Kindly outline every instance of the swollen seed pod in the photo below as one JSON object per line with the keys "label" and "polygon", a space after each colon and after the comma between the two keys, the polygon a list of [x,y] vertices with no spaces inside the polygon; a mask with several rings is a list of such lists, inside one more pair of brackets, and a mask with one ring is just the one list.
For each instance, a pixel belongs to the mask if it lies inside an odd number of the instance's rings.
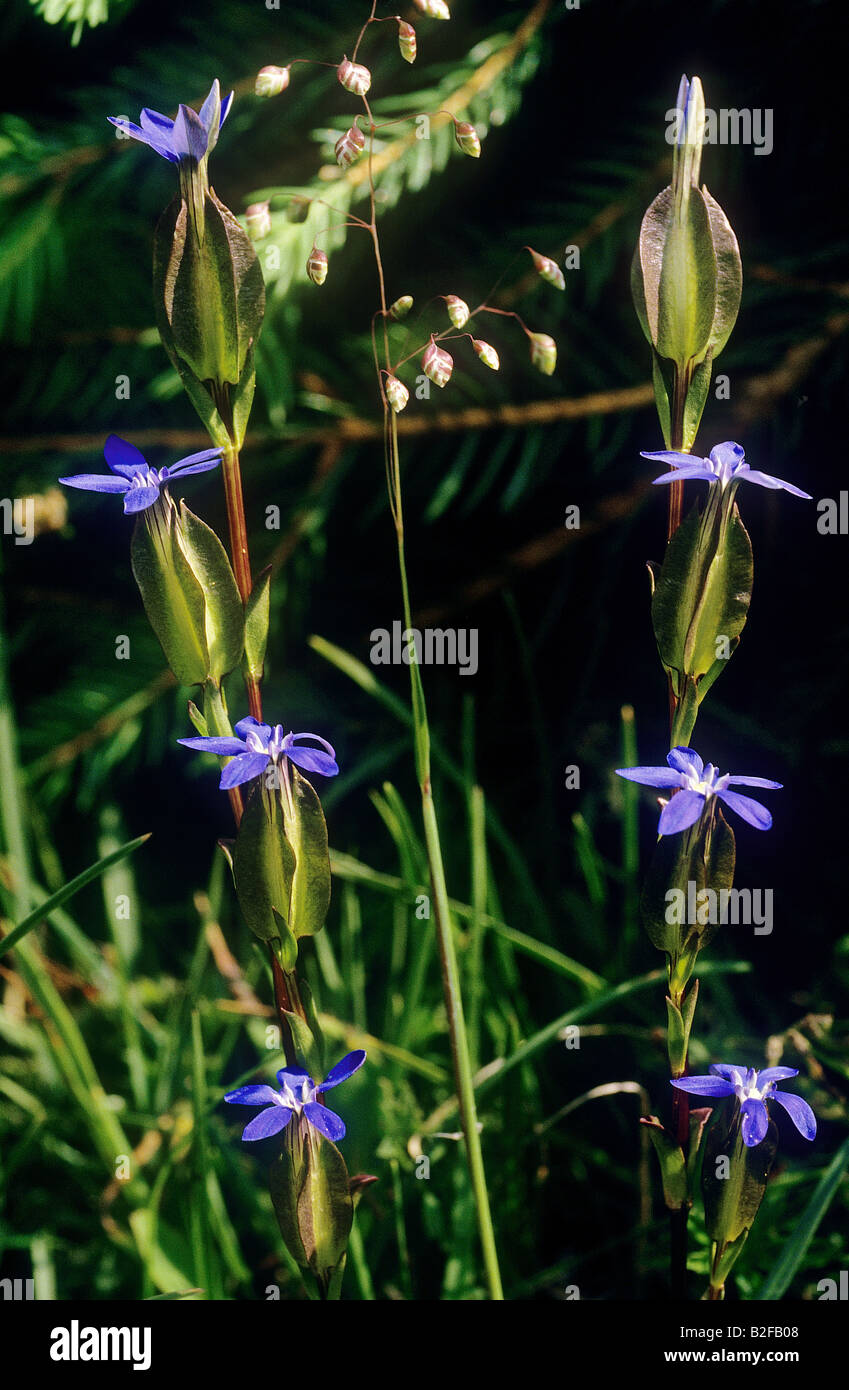
{"label": "swollen seed pod", "polygon": [[325,253],[314,245],[309,256],[306,267],[307,273],[311,281],[319,286],[325,282],[328,271],[328,259]]}
{"label": "swollen seed pod", "polygon": [[402,58],[410,64],[414,63],[417,55],[417,38],[415,30],[411,25],[403,21],[399,20],[398,38],[399,48]]}
{"label": "swollen seed pod", "polygon": [[391,407],[395,414],[399,414],[406,406],[409,400],[409,391],[399,379],[392,375],[387,375],[385,382],[385,393]]}
{"label": "swollen seed pod", "polygon": [[439,347],[432,338],[423,355],[422,362],[423,369],[427,377],[438,387],[443,388],[451,378],[454,364],[451,355]]}
{"label": "swollen seed pod", "polygon": [[500,360],[497,351],[487,342],[472,338],[472,345],[477,355],[483,363],[493,370],[499,370],[500,366]]}
{"label": "swollen seed pod", "polygon": [[269,201],[248,205],[245,213],[246,227],[251,240],[256,241],[261,240],[269,234],[272,225],[270,212]]}
{"label": "swollen seed pod", "polygon": [[278,66],[269,65],[262,68],[258,73],[255,84],[255,94],[260,97],[270,97],[278,95],[288,87],[290,79],[290,69],[286,67],[282,68]]}
{"label": "swollen seed pod", "polygon": [[531,255],[537,273],[545,280],[560,290],[565,290],[565,279],[562,271],[555,261],[538,253],[531,248],[527,248]]}
{"label": "swollen seed pod", "polygon": [[551,376],[555,369],[557,357],[557,347],[553,338],[543,333],[529,333],[531,364],[545,375]]}
{"label": "swollen seed pod", "polygon": [[445,0],[414,0],[415,5],[422,13],[431,18],[441,20],[450,20],[450,14],[449,9]]}
{"label": "swollen seed pod", "polygon": [[455,137],[459,147],[466,155],[477,158],[481,156],[481,144],[480,139],[474,126],[467,122],[455,122],[454,127]]}
{"label": "swollen seed pod", "polygon": [[465,301],[455,295],[448,295],[446,298],[446,306],[449,317],[455,328],[462,329],[468,321],[470,316],[470,310]]}
{"label": "swollen seed pod", "polygon": [[389,307],[388,312],[389,317],[396,321],[399,321],[407,316],[413,306],[414,300],[412,295],[405,295],[400,297]]}
{"label": "swollen seed pod", "polygon": [[357,160],[365,147],[365,137],[355,123],[335,144],[335,154],[337,162],[342,168],[347,168]]}
{"label": "swollen seed pod", "polygon": [[371,73],[365,66],[353,63],[345,57],[337,69],[337,76],[340,83],[347,91],[359,96],[363,96],[369,91],[371,84]]}

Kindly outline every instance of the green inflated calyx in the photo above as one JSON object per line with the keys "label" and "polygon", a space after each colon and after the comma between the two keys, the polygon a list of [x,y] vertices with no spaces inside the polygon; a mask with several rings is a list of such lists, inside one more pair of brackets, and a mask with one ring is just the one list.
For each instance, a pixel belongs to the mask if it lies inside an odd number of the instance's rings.
{"label": "green inflated calyx", "polygon": [[728,1103],[726,1110],[711,1125],[705,1137],[702,1171],[702,1188],[707,1232],[712,1242],[710,1282],[712,1298],[722,1298],[726,1280],[743,1247],[762,1201],[777,1149],[777,1129],[771,1118],[765,1138],[759,1144],[749,1147],[743,1144],[740,1107]]}
{"label": "green inflated calyx", "polygon": [[270,1191],[281,1234],[289,1252],[300,1266],[311,1273],[316,1281],[318,1296],[325,1299],[337,1297],[344,1267],[347,1244],[353,1220],[353,1205],[347,1168],[339,1149],[304,1120],[291,1121],[284,1134],[283,1150],[269,1171]]}
{"label": "green inflated calyx", "polygon": [[655,198],[644,216],[632,266],[632,294],[641,326],[652,348],[654,385],[658,411],[667,447],[688,451],[693,443],[707,394],[713,362],[727,342],[739,309],[742,285],[742,266],[736,238],[719,204],[699,181],[705,125],[704,96],[699,78],[683,79],[678,93],[672,183]]}

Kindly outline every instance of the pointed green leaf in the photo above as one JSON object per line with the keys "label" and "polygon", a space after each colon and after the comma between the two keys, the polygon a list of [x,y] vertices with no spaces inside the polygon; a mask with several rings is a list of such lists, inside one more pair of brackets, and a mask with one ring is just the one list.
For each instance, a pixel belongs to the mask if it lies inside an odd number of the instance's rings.
{"label": "pointed green leaf", "polygon": [[245,656],[247,671],[256,680],[262,680],[268,635],[270,612],[270,591],[271,567],[268,567],[258,576],[245,608]]}
{"label": "pointed green leaf", "polygon": [[736,237],[723,210],[704,185],[701,190],[709,216],[717,268],[716,291],[716,305],[709,346],[714,358],[718,356],[726,344],[737,318],[742,294],[742,263]]}
{"label": "pointed green leaf", "polygon": [[683,1151],[680,1146],[665,1129],[656,1116],[649,1116],[641,1119],[640,1123],[645,1127],[657,1156],[660,1167],[665,1204],[671,1210],[676,1211],[689,1204],[686,1168]]}
{"label": "pointed green leaf", "polygon": [[320,800],[312,785],[294,764],[290,764],[292,801],[286,808],[286,834],[294,854],[295,865],[289,919],[289,925],[296,938],[314,935],[322,928],[330,902],[331,886],[330,863],[326,824]]}
{"label": "pointed green leaf", "polygon": [[245,643],[244,609],[226,551],[216,534],[190,510],[183,501],[181,505],[181,540],[183,550],[205,597],[205,629],[210,675],[218,682],[240,663]]}
{"label": "pointed green leaf", "polygon": [[172,670],[179,683],[189,685],[202,683],[209,673],[209,660],[205,634],[205,608],[203,592],[176,539],[176,510],[172,503],[160,501],[138,516],[131,543],[131,564],[147,615]]}

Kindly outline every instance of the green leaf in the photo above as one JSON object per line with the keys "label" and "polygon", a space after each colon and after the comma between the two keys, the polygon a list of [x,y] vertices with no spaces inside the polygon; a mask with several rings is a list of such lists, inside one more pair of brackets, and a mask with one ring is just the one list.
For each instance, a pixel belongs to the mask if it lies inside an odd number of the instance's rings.
{"label": "green leaf", "polygon": [[[703,819],[684,833],[659,837],[647,874],[640,905],[641,920],[653,944],[670,956],[672,964],[683,957],[690,969],[682,971],[675,992],[684,986],[700,949],[710,941],[718,928],[718,923],[697,918],[718,917],[719,893],[733,885],[735,857],[735,836],[717,807],[711,819]],[[711,900],[698,897],[706,889],[712,889],[717,896],[715,900],[716,911],[710,915],[706,909]],[[695,914],[697,921],[687,920]]]}
{"label": "green leaf", "polygon": [[670,997],[666,998],[668,1028],[667,1029],[667,1049],[673,1076],[677,1078],[685,1073],[689,1040],[698,994],[698,981],[695,982],[680,1007]]}
{"label": "green leaf", "polygon": [[285,823],[286,835],[294,855],[294,871],[288,920],[290,928],[296,938],[315,935],[322,928],[330,902],[331,886],[330,862],[326,824],[320,800],[313,787],[294,764],[290,764],[291,776],[291,800],[285,807]]}
{"label": "green leaf", "polygon": [[[287,1021],[291,1031],[298,1060],[314,1079],[324,1077],[323,1052],[320,1040],[321,1036],[316,1020],[313,1025],[314,1016],[307,1022],[297,1013],[283,1010],[283,1016]],[[299,982],[303,1003],[304,982]]]}
{"label": "green leaf", "polygon": [[704,185],[702,192],[710,221],[711,231],[717,268],[715,313],[710,338],[709,349],[713,357],[717,357],[724,347],[736,322],[742,294],[742,263],[736,237],[723,210]]}
{"label": "green leaf", "polygon": [[209,659],[205,634],[205,606],[203,592],[184,555],[176,537],[177,512],[170,500],[160,500],[137,517],[131,544],[131,566],[143,600],[145,610],[170,667],[179,683],[187,686],[202,683],[209,673]]}
{"label": "green leaf", "polygon": [[638,314],[649,339],[660,355],[673,361],[682,369],[690,361],[701,357],[709,344],[716,308],[716,264],[707,205],[698,189],[692,188],[679,207],[670,185],[655,198],[643,218],[638,247],[638,261],[633,271],[632,285]]}
{"label": "green leaf", "polygon": [[265,291],[260,267],[251,241],[225,205],[210,190],[204,200],[204,241],[198,242],[183,198],[175,198],[162,216],[155,235],[154,286],[158,324],[164,343],[188,368],[198,382],[238,385],[245,369],[247,355],[260,330],[265,306]]}
{"label": "green leaf", "polygon": [[181,501],[181,544],[192,571],[201,587],[205,601],[205,633],[209,659],[209,674],[218,682],[240,663],[245,643],[245,622],[243,606],[227,554],[217,535]]}
{"label": "green leaf", "polygon": [[0,939],[0,957],[12,949],[18,941],[83,888],[132,853],[150,838],[150,834],[145,834],[119,847],[76,876],[61,888],[47,898],[31,913]]}
{"label": "green leaf", "polygon": [[310,1269],[326,1290],[336,1268],[344,1257],[353,1219],[353,1204],[350,1193],[350,1181],[345,1161],[336,1146],[306,1124],[299,1134],[287,1135],[283,1151],[269,1171],[270,1191],[281,1234],[288,1249],[299,1265]]}
{"label": "green leaf", "polygon": [[245,658],[248,674],[256,680],[262,680],[270,617],[270,591],[271,567],[269,566],[258,576],[245,608]]}
{"label": "green leaf", "polygon": [[248,927],[260,940],[273,942],[279,939],[285,951],[291,952],[294,939],[288,927],[291,886],[295,866],[293,851],[285,836],[279,798],[272,789],[266,788],[261,779],[249,797],[241,819],[233,853],[233,870],[237,896]]}
{"label": "green leaf", "polygon": [[840,1147],[823,1173],[793,1233],[785,1244],[757,1296],[760,1300],[778,1300],[783,1297],[803,1260],[818,1227],[836,1194],[849,1164],[849,1137]]}
{"label": "green leaf", "polygon": [[685,401],[682,432],[682,449],[686,452],[690,451],[696,437],[709,390],[712,372],[713,354],[709,349],[703,360],[695,369],[689,384]]}
{"label": "green leaf", "polygon": [[677,1211],[689,1204],[686,1167],[683,1150],[665,1129],[655,1116],[641,1118],[640,1123],[645,1127],[656,1153],[660,1167],[665,1204],[670,1210]]}
{"label": "green leaf", "polygon": [[751,542],[734,503],[730,516],[710,497],[703,516],[695,508],[670,539],[652,599],[652,619],[658,648],[664,667],[676,676],[676,694],[681,692],[681,677],[690,676],[698,683],[709,671],[716,680],[718,653],[724,644],[733,652],[747,619],[753,581],[753,562]]}
{"label": "green leaf", "polygon": [[739,1106],[728,1104],[727,1113],[714,1122],[706,1135],[702,1177],[706,1229],[715,1246],[714,1281],[722,1284],[738,1256],[759,1209],[777,1149],[777,1127],[770,1119],[767,1135],[761,1143],[750,1148],[743,1144]]}

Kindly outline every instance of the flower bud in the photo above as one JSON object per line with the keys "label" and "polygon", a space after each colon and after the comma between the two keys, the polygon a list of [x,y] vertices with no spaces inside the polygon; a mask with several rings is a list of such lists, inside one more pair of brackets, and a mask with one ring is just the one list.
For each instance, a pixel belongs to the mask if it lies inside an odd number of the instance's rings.
{"label": "flower bud", "polygon": [[394,320],[398,321],[406,317],[413,305],[414,301],[413,296],[409,295],[405,295],[398,298],[388,309],[388,315]]}
{"label": "flower bud", "polygon": [[345,57],[337,69],[337,76],[340,83],[347,91],[359,96],[363,96],[369,91],[371,84],[371,73],[365,66],[353,63]]}
{"label": "flower bud", "polygon": [[449,9],[445,0],[414,0],[415,5],[422,13],[431,18],[441,20],[450,20],[450,14]]}
{"label": "flower bud", "polygon": [[455,295],[450,295],[445,297],[448,314],[453,325],[458,329],[462,329],[468,321],[470,316],[470,311],[468,306],[465,301]]}
{"label": "flower bud", "polygon": [[480,139],[474,126],[467,122],[461,122],[455,121],[454,126],[455,138],[460,149],[468,156],[478,158],[481,153],[481,144]]}
{"label": "flower bud", "polygon": [[537,273],[545,280],[561,290],[565,290],[565,279],[563,273],[555,261],[538,253],[529,247],[528,249],[531,255]]}
{"label": "flower bud", "polygon": [[443,388],[451,378],[454,364],[451,355],[439,347],[433,338],[423,355],[422,364],[425,375],[439,387]]}
{"label": "flower bud", "polygon": [[255,86],[255,94],[260,97],[268,97],[275,96],[281,93],[288,87],[290,79],[290,69],[286,67],[282,68],[278,66],[269,65],[262,68],[257,75]]}
{"label": "flower bud", "polygon": [[398,39],[400,52],[405,61],[411,64],[415,61],[417,54],[417,39],[415,29],[410,24],[399,20]]}
{"label": "flower bud", "polygon": [[500,364],[499,355],[492,345],[482,340],[472,338],[472,345],[475,352],[483,363],[493,370],[499,370]]}
{"label": "flower bud", "polygon": [[245,215],[247,231],[252,241],[258,241],[267,236],[272,229],[269,201],[249,205]]}
{"label": "flower bud", "polygon": [[387,375],[385,382],[385,393],[394,412],[398,414],[405,408],[409,400],[409,391],[399,379],[392,375]]}
{"label": "flower bud", "polygon": [[529,333],[531,364],[545,375],[551,376],[555,369],[557,357],[557,347],[553,338],[543,333]]}
{"label": "flower bud", "polygon": [[357,160],[365,147],[365,138],[356,123],[338,140],[335,146],[335,154],[337,162],[342,168],[347,168]]}
{"label": "flower bud", "polygon": [[308,276],[313,283],[319,286],[325,282],[328,270],[328,259],[325,253],[314,245],[307,262],[306,268]]}

